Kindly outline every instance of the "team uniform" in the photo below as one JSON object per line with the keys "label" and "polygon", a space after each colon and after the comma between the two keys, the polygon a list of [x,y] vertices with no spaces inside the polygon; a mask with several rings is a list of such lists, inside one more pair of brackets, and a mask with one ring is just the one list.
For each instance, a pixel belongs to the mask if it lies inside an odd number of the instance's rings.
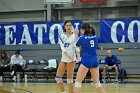
{"label": "team uniform", "polygon": [[78,42],[77,40],[76,46],[81,46],[82,48],[82,54],[81,58],[82,56],[81,64],[82,64],[88,68],[91,69],[89,68],[94,68],[98,67],[98,57],[96,51],[98,42],[98,38],[95,36],[81,36],[80,38],[79,36]]}
{"label": "team uniform", "polygon": [[113,55],[110,57],[106,56],[105,59],[105,64],[107,64],[109,66],[113,66],[115,63],[117,67],[118,63],[118,60],[116,56],[114,55]]}
{"label": "team uniform", "polygon": [[59,41],[62,52],[62,56],[61,61],[66,62],[67,63],[72,61],[64,52],[66,51],[70,53],[73,57],[73,61],[76,61],[76,52],[80,51],[80,49],[75,47],[74,48],[75,39],[75,35],[73,32],[69,38],[68,36],[67,38],[66,33],[62,33],[61,35],[60,33]]}

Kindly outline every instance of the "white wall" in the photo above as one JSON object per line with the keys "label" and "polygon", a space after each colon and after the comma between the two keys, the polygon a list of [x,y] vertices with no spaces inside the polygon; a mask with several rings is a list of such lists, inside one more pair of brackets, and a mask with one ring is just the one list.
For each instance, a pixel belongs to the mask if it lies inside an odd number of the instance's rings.
{"label": "white wall", "polygon": [[13,11],[28,10],[43,9],[44,7],[44,0],[0,0],[0,11]]}

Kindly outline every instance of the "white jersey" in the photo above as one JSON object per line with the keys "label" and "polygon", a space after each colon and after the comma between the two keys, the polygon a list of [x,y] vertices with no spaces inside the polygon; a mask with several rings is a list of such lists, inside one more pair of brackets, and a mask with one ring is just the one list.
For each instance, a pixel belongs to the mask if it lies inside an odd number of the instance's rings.
{"label": "white jersey", "polygon": [[21,66],[25,63],[24,62],[23,58],[20,54],[17,58],[16,55],[13,55],[11,58],[11,64],[20,64]]}
{"label": "white jersey", "polygon": [[62,33],[59,38],[59,41],[62,52],[62,56],[61,61],[68,63],[68,62],[72,62],[72,61],[64,52],[66,51],[72,55],[73,57],[73,61],[76,61],[76,50],[77,52],[80,51],[79,48],[74,47],[75,39],[75,35],[73,32],[70,37],[67,37],[65,33]]}

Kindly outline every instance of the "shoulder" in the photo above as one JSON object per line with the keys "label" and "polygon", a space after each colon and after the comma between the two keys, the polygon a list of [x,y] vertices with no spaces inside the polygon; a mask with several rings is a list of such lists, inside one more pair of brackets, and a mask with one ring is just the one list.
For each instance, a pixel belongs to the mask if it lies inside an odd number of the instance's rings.
{"label": "shoulder", "polygon": [[99,39],[96,35],[92,37],[95,38],[93,39],[99,40]]}
{"label": "shoulder", "polygon": [[19,56],[20,58],[24,58],[20,55]]}
{"label": "shoulder", "polygon": [[15,55],[12,55],[11,58],[15,58]]}
{"label": "shoulder", "polygon": [[78,38],[84,39],[87,37],[85,36],[81,36]]}
{"label": "shoulder", "polygon": [[106,61],[108,58],[108,56],[105,56]]}
{"label": "shoulder", "polygon": [[81,36],[77,39],[80,40],[86,39],[85,38],[85,36]]}
{"label": "shoulder", "polygon": [[99,39],[99,37],[95,35],[94,37],[97,39]]}
{"label": "shoulder", "polygon": [[112,55],[112,57],[117,57],[114,55]]}
{"label": "shoulder", "polygon": [[63,38],[67,35],[64,33],[60,33],[59,36],[61,38]]}
{"label": "shoulder", "polygon": [[112,58],[117,58],[117,56],[115,55],[111,55],[114,57]]}

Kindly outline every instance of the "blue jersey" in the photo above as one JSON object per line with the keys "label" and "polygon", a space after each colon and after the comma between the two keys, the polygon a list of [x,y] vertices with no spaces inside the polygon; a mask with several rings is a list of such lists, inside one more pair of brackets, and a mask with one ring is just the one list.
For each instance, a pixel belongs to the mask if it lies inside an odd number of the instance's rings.
{"label": "blue jersey", "polygon": [[96,51],[98,42],[98,38],[95,36],[81,36],[78,40],[76,44],[76,46],[81,46],[82,48],[82,57],[89,57],[96,56],[97,55]]}
{"label": "blue jersey", "polygon": [[113,55],[110,57],[106,56],[105,59],[105,64],[107,64],[109,66],[113,66],[114,64],[118,65],[118,60],[116,56],[114,55]]}
{"label": "blue jersey", "polygon": [[78,42],[77,40],[76,46],[81,46],[82,50],[82,62],[81,63],[88,68],[98,67],[98,59],[96,51],[98,42],[98,38],[95,36],[81,36],[80,38],[79,36]]}

